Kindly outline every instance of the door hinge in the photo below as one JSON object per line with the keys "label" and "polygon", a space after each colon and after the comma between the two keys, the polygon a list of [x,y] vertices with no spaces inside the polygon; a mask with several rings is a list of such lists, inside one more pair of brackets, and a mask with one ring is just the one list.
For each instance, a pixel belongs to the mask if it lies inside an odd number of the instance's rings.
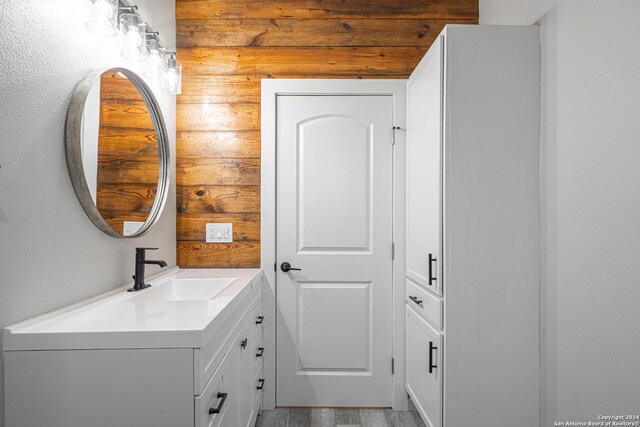
{"label": "door hinge", "polygon": [[391,253],[392,255],[392,260],[395,260],[395,243],[392,243]]}
{"label": "door hinge", "polygon": [[401,127],[397,126],[393,126],[392,129],[393,133],[392,138],[392,145],[395,145],[396,143],[396,132],[397,130],[401,130]]}
{"label": "door hinge", "polygon": [[393,358],[392,357],[391,366],[392,375],[395,374],[395,359]]}

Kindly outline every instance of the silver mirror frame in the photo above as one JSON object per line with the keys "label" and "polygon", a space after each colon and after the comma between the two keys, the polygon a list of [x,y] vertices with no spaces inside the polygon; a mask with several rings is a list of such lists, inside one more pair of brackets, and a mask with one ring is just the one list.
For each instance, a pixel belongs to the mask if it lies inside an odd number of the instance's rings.
{"label": "silver mirror frame", "polygon": [[[142,78],[132,71],[125,68],[114,67],[96,70],[92,72],[78,84],[73,94],[67,116],[65,131],[66,160],[73,187],[79,201],[87,215],[96,227],[109,236],[120,239],[139,237],[147,233],[152,226],[158,221],[165,205],[168,193],[170,177],[170,151],[167,131],[160,107],[152,91]],[[132,82],[142,96],[151,116],[156,135],[159,153],[159,174],[158,185],[153,205],[143,226],[135,234],[124,236],[114,231],[103,218],[92,198],[85,176],[81,153],[82,135],[82,119],[86,99],[93,85],[102,74],[107,71],[120,72]]]}

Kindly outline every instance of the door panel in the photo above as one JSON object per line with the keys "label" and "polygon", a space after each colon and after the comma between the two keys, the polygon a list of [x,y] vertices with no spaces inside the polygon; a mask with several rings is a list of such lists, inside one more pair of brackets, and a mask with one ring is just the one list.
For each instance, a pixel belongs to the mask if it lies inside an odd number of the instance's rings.
{"label": "door panel", "polygon": [[371,124],[357,121],[355,117],[345,117],[337,115],[331,115],[312,118],[298,125],[298,202],[299,238],[298,251],[321,251],[335,253],[345,251],[369,251],[371,239],[371,149]]}
{"label": "door panel", "polygon": [[411,308],[407,305],[406,310],[406,387],[416,407],[429,427],[441,427],[442,411],[442,352],[443,339],[442,334],[432,327]]}
{"label": "door panel", "polygon": [[[298,344],[300,365],[298,369],[302,372],[319,372],[325,370],[369,371],[370,351],[370,295],[371,283],[322,283],[304,282],[299,285],[298,310]],[[326,312],[329,306],[331,310],[330,315]]]}
{"label": "door panel", "polygon": [[408,109],[409,119],[409,128],[407,154],[407,276],[428,289],[442,295],[442,288],[438,273],[440,262],[441,199],[441,166],[442,116],[442,88],[443,82],[442,63],[442,42],[439,38],[434,44],[436,51],[418,77],[410,82],[408,87],[409,105]]}
{"label": "door panel", "polygon": [[[277,102],[277,295],[278,313],[277,336],[277,404],[281,406],[391,406],[392,306],[392,154],[393,100],[391,96],[279,96]],[[280,266],[285,261],[302,271],[282,272]]]}

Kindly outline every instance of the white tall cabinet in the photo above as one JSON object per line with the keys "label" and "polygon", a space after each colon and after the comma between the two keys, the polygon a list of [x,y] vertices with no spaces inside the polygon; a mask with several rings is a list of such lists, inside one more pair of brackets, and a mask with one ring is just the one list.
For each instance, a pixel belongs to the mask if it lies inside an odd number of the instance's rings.
{"label": "white tall cabinet", "polygon": [[539,167],[540,43],[538,27],[450,25],[446,27],[412,74],[408,82],[406,330],[406,389],[426,423],[431,427],[490,426],[513,426],[534,427],[539,425]]}

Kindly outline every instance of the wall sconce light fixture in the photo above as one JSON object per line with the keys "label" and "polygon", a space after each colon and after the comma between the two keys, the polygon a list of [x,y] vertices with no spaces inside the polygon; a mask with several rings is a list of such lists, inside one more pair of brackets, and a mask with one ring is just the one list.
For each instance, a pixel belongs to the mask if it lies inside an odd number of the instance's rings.
{"label": "wall sconce light fixture", "polygon": [[132,13],[125,13],[120,16],[120,30],[123,35],[123,45],[122,56],[127,59],[134,61],[144,61],[147,55],[146,30],[146,22],[139,16]]}
{"label": "wall sconce light fixture", "polygon": [[182,94],[182,65],[176,60],[176,52],[166,52],[165,46],[161,43],[158,32],[148,31],[147,23],[141,16],[136,14],[137,6],[129,6],[127,0],[93,0],[92,8],[93,20],[86,22],[86,27],[93,32],[103,36],[115,36],[119,29],[122,34],[122,56],[128,60],[141,62],[146,61],[144,76],[153,84],[160,86],[163,91],[175,95]]}
{"label": "wall sconce light fixture", "polygon": [[152,37],[147,43],[148,55],[146,59],[146,70],[144,74],[145,77],[155,84],[161,85],[163,76],[164,66],[164,62],[163,57],[166,49],[158,39]]}
{"label": "wall sconce light fixture", "polygon": [[162,88],[164,91],[174,95],[179,95],[182,91],[182,65],[176,61],[176,52],[169,52],[167,55],[168,57],[164,67],[162,82]]}
{"label": "wall sconce light fixture", "polygon": [[86,27],[91,31],[101,36],[110,37],[115,36],[117,32],[118,0],[96,0],[92,7],[93,20],[86,22]]}

